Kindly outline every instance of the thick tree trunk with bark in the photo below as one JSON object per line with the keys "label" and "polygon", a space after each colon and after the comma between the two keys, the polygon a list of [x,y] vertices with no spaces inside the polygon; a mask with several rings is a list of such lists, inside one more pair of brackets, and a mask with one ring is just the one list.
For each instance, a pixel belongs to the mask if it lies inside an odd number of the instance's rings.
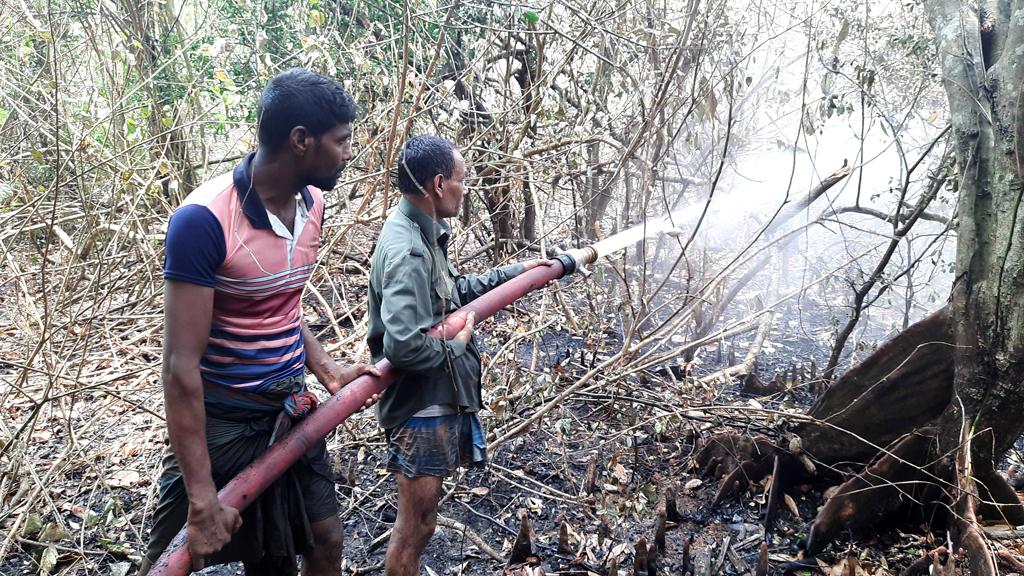
{"label": "thick tree trunk with bark", "polygon": [[[1024,235],[1024,216],[1021,212],[1022,191],[1019,140],[1022,130],[1019,116],[1024,75],[1020,54],[1024,46],[1024,0],[1002,0],[992,3],[990,14],[955,0],[926,1],[926,9],[937,40],[944,83],[950,107],[959,171],[961,177],[956,272],[950,307],[954,325],[954,398],[940,420],[939,449],[957,452],[956,465],[957,482],[956,509],[962,519],[961,536],[970,553],[973,573],[995,574],[994,562],[985,553],[976,526],[969,525],[979,502],[976,494],[995,493],[1006,495],[1005,484],[994,472],[995,463],[1024,430],[1024,420],[1018,415],[1024,396]],[[1001,513],[1023,519],[1019,501],[1013,495],[1011,507],[1004,507]]]}

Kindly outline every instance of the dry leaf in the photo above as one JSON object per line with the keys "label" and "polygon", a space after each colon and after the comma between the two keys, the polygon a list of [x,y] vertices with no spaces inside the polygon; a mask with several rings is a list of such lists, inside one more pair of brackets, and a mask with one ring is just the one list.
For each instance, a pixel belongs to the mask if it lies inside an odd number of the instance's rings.
{"label": "dry leaf", "polygon": [[129,442],[121,445],[117,452],[118,456],[126,458],[131,457],[137,456],[141,452],[141,448],[137,443],[133,442]]}
{"label": "dry leaf", "polygon": [[792,497],[787,494],[783,494],[783,498],[786,505],[795,518],[799,518],[800,516],[798,508],[796,503]]}
{"label": "dry leaf", "polygon": [[40,542],[54,542],[71,537],[66,529],[59,525],[51,522],[46,525],[39,534],[37,538]]}
{"label": "dry leaf", "polygon": [[88,512],[86,508],[81,505],[65,502],[58,505],[59,510],[72,515],[81,519],[85,519]]}
{"label": "dry leaf", "polygon": [[616,463],[613,469],[614,475],[618,480],[620,485],[626,485],[629,481],[629,477],[627,472],[625,468],[620,463]]}
{"label": "dry leaf", "polygon": [[687,481],[683,486],[684,490],[688,492],[694,490],[702,485],[702,480],[698,478],[694,478]]}
{"label": "dry leaf", "polygon": [[141,476],[137,471],[124,469],[113,472],[108,478],[107,482],[109,486],[122,488],[130,488],[138,485],[141,481]]}
{"label": "dry leaf", "polygon": [[473,494],[481,497],[486,495],[490,492],[489,488],[482,486],[471,488],[470,492]]}
{"label": "dry leaf", "polygon": [[616,558],[622,555],[631,546],[627,543],[623,542],[623,543],[618,544],[612,548],[609,558]]}

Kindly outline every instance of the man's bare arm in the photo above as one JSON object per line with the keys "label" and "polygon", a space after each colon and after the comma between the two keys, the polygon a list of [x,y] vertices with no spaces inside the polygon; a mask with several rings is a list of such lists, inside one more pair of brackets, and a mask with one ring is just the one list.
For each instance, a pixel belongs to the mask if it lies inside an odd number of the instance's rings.
{"label": "man's bare arm", "polygon": [[188,526],[189,546],[195,570],[201,568],[204,557],[222,548],[242,523],[238,510],[220,505],[212,476],[205,429],[206,419],[199,363],[208,340],[212,316],[213,288],[170,280],[165,283],[165,324],[163,374],[166,420],[172,448],[180,466],[189,501]]}
{"label": "man's bare arm", "polygon": [[[365,364],[355,364],[345,368],[340,367],[329,355],[303,320],[301,324],[306,356],[306,366],[326,389],[333,395],[352,380],[364,374],[379,376],[379,372],[374,366]],[[366,401],[365,407],[371,406],[380,396],[374,395]]]}

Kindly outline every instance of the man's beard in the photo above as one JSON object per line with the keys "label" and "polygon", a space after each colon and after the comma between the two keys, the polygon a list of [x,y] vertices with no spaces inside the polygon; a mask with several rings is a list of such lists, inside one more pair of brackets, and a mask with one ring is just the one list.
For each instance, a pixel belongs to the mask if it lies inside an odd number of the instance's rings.
{"label": "man's beard", "polygon": [[336,186],[345,167],[344,165],[333,174],[328,176],[314,177],[310,180],[309,184],[321,190],[327,191],[331,190]]}

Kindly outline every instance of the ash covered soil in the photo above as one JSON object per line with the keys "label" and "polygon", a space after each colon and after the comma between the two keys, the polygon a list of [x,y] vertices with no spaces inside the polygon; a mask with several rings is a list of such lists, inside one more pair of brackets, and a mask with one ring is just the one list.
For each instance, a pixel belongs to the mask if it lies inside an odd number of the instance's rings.
{"label": "ash covered soil", "polygon": [[[759,356],[756,372],[766,382],[780,376],[786,389],[770,396],[754,397],[743,394],[738,380],[702,383],[699,379],[742,358],[755,337],[752,331],[701,348],[696,354],[638,371],[614,367],[602,372],[521,434],[492,449],[488,468],[470,470],[445,483],[440,524],[424,555],[424,574],[471,574],[524,573],[536,566],[557,574],[609,574],[615,565],[630,573],[637,541],[654,542],[658,509],[664,507],[665,488],[674,489],[682,521],[668,526],[665,549],[657,555],[657,574],[681,574],[686,561],[695,573],[745,574],[756,564],[763,534],[764,486],[714,508],[710,506],[718,483],[697,475],[691,467],[697,439],[722,430],[772,433],[782,418],[744,417],[744,411],[800,412],[814,400],[809,381],[811,362],[823,367],[827,358],[829,337],[843,311],[811,297],[783,308]],[[554,299],[533,294],[477,328],[486,371],[484,420],[493,440],[530,416],[623,347],[622,309],[567,291],[570,309],[592,313],[571,327],[563,319],[545,326],[536,319],[556,316]],[[88,491],[67,487],[68,500],[38,513],[39,530],[24,532],[0,567],[0,574],[34,574],[48,549],[56,549],[55,574],[133,574],[148,531],[163,438],[159,421],[141,419],[135,431],[110,430],[112,440],[132,433],[146,440],[140,449],[122,455],[137,471],[120,485],[101,484]],[[329,440],[346,534],[345,574],[381,573],[387,534],[395,517],[395,481],[383,471],[384,439],[372,415],[365,412],[341,426]],[[924,536],[891,531],[869,544],[841,542],[820,558],[840,562],[853,553],[870,573],[887,573],[909,563],[926,544]],[[772,571],[794,559],[823,495],[807,485],[790,494],[797,516],[785,513],[768,539]],[[860,357],[898,326],[873,324],[869,318],[849,354]],[[524,516],[528,518],[533,549],[528,563],[505,567]],[[58,458],[58,448],[69,439],[66,430],[52,429],[42,446]],[[203,574],[242,574],[238,565],[209,567]],[[569,551],[559,551],[559,531],[565,523]],[[500,556],[493,559],[473,541],[476,536]],[[754,308],[740,303],[735,313],[739,318]],[[326,316],[312,326],[328,332]],[[355,301],[364,298],[357,289],[347,295]],[[691,539],[688,558],[683,553],[685,540]],[[65,533],[46,534],[55,525]]]}

